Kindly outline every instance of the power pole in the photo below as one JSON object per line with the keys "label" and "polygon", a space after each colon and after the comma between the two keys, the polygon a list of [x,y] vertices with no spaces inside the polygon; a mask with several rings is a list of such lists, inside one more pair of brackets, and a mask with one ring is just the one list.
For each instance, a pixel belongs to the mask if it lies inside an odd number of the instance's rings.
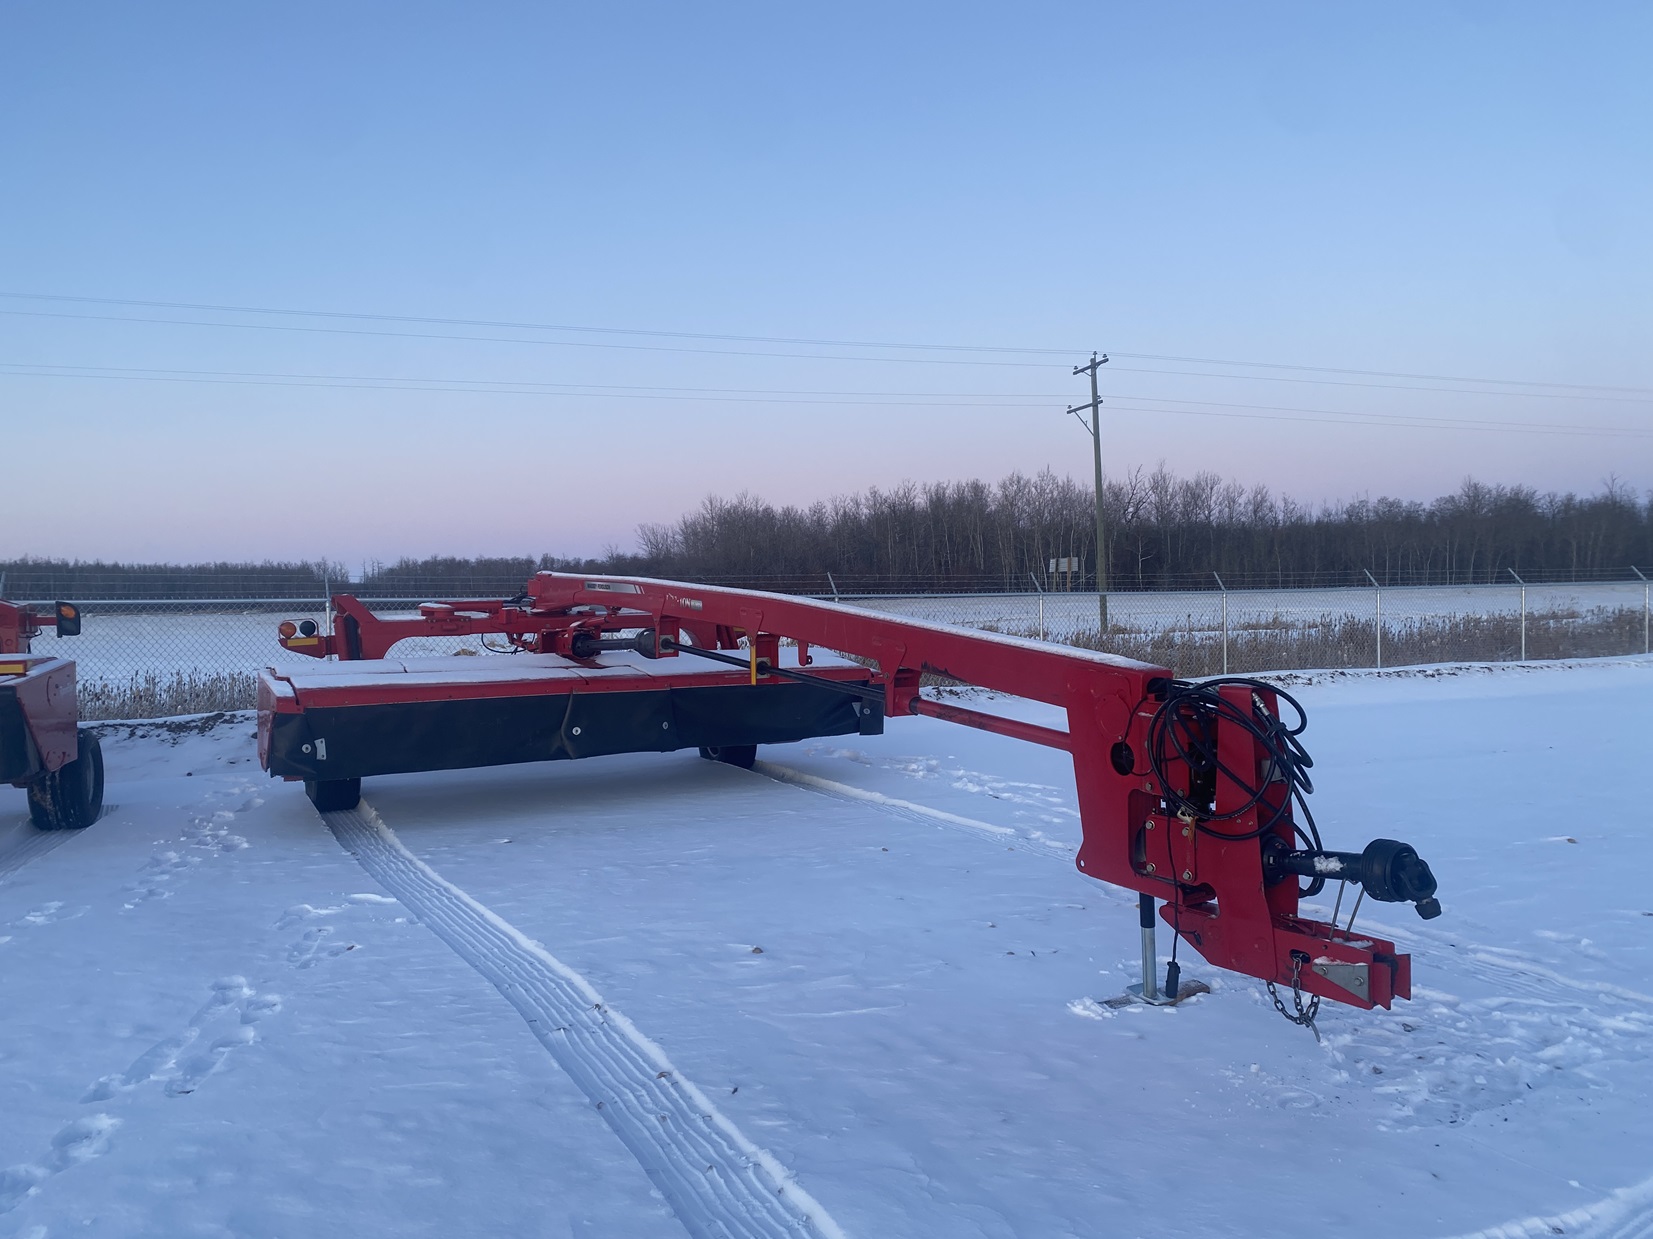
{"label": "power pole", "polygon": [[1092,400],[1088,403],[1070,407],[1067,412],[1078,417],[1082,410],[1089,410],[1092,418],[1088,424],[1081,415],[1079,419],[1093,438],[1095,483],[1097,584],[1099,598],[1099,634],[1105,639],[1108,628],[1108,572],[1104,517],[1102,457],[1100,430],[1100,406],[1102,402],[1098,392],[1098,368],[1109,360],[1106,354],[1100,355],[1094,353],[1088,365],[1073,368],[1074,376],[1089,373]]}

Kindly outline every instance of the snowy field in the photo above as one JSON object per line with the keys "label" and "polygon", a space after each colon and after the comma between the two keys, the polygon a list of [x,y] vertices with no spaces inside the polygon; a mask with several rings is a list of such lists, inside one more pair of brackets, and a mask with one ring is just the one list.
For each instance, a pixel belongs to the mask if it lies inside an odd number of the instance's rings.
{"label": "snowy field", "polygon": [[105,726],[110,811],[90,830],[66,838],[33,832],[20,790],[0,794],[0,1237],[532,1235],[592,1239],[697,1236],[1006,1239],[1112,1236],[1647,1236],[1653,1232],[1653,839],[1647,791],[1653,660],[1289,676],[1309,709],[1318,819],[1331,847],[1392,835],[1415,843],[1441,879],[1442,919],[1368,903],[1361,920],[1413,952],[1417,999],[1388,1013],[1325,1008],[1322,1044],[1275,1015],[1260,984],[1188,962],[1213,991],[1175,1010],[1098,1006],[1135,977],[1135,899],[1079,875],[1071,772],[1065,755],[928,719],[893,720],[887,736],[767,748],[752,773],[680,753],[369,780],[363,812],[320,818],[297,789],[257,770],[250,718]]}
{"label": "snowy field", "polygon": [[[856,605],[918,618],[1029,633],[1045,632],[1054,640],[1097,627],[1098,603],[1096,593],[1047,593],[854,599]],[[1348,589],[1234,590],[1226,594],[1228,622],[1232,630],[1261,626],[1326,624],[1349,618],[1369,623],[1375,620],[1378,590]],[[1382,603],[1385,626],[1395,629],[1412,621],[1518,614],[1521,606],[1519,585],[1383,588]],[[1119,592],[1109,594],[1109,623],[1135,633],[1152,633],[1178,627],[1213,633],[1222,630],[1225,595],[1219,590],[1159,592]],[[1584,614],[1600,609],[1643,608],[1646,592],[1641,582],[1531,585],[1525,590],[1528,613],[1548,611]]]}
{"label": "snowy field", "polygon": [[[74,658],[82,680],[119,679],[138,673],[196,672],[200,674],[253,673],[267,666],[306,666],[314,660],[283,649],[277,641],[277,626],[284,620],[312,619],[325,630],[325,614],[318,601],[282,609],[239,612],[202,612],[189,603],[151,604],[140,611],[102,612],[87,606],[82,634],[60,640],[49,630],[34,641],[34,651]],[[463,645],[484,653],[476,638],[411,640],[397,651],[409,655],[446,654]],[[414,612],[386,610],[385,616],[398,616]]]}

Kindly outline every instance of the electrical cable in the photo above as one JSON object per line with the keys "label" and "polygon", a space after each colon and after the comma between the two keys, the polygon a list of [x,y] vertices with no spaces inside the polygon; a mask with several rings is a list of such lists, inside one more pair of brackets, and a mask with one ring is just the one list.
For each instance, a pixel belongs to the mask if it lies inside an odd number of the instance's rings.
{"label": "electrical cable", "polygon": [[[156,300],[109,298],[0,291],[0,297],[16,300],[299,317],[615,335],[822,347],[1067,356],[1083,353],[1085,349],[991,345],[942,344],[680,331],[569,324],[549,324],[520,321],[315,310]],[[1542,387],[1574,391],[1628,392],[1653,395],[1653,388],[1405,372],[1177,355],[1112,351],[1116,357],[1200,365],[1218,365],[1331,374],[1518,387]]]}
{"label": "electrical cable", "polygon": [[914,343],[678,331],[516,321],[311,310],[183,302],[0,292],[6,299],[254,314],[527,330],[551,331],[827,347],[849,347],[958,352],[984,352],[1070,356],[1085,350],[1006,346]]}
{"label": "electrical cable", "polygon": [[[686,388],[600,384],[557,384],[484,380],[192,370],[160,371],[146,368],[32,365],[25,363],[0,363],[0,376],[132,381],[445,394],[474,394],[688,402],[716,400],[732,403],[828,405],[843,406],[1038,410],[1048,406],[1020,398],[1057,400],[1038,393],[941,393],[811,392],[788,389]],[[1116,399],[1152,401],[1156,405],[1197,404],[1236,412],[1212,412],[1207,409],[1145,407],[1115,403],[1107,405],[1114,412],[1133,412],[1399,429],[1426,429],[1575,436],[1653,438],[1653,429],[1523,422],[1401,414],[1388,416],[1330,410],[1128,395]],[[925,397],[918,399],[861,399],[887,395]],[[1297,412],[1327,416],[1288,416]],[[79,373],[100,370],[112,373]]]}
{"label": "electrical cable", "polygon": [[1426,413],[1367,413],[1339,408],[1306,408],[1302,405],[1244,405],[1232,400],[1193,400],[1192,396],[1149,396],[1134,392],[1117,392],[1107,401],[1109,408],[1125,408],[1111,400],[1146,400],[1152,405],[1204,405],[1210,408],[1240,408],[1268,413],[1326,413],[1337,418],[1376,418],[1383,421],[1448,421],[1470,426],[1502,426],[1511,430],[1557,430],[1568,431],[1593,430],[1635,434],[1653,433],[1634,426],[1582,426],[1552,421],[1499,421],[1492,418],[1456,418],[1452,416],[1431,416]]}
{"label": "electrical cable", "polygon": [[[1122,372],[1180,377],[1207,378],[1252,382],[1259,381],[1313,385],[1487,396],[1502,398],[1538,398],[1647,405],[1649,399],[1647,395],[1618,396],[1592,395],[1586,392],[1526,391],[1489,392],[1466,388],[1413,384],[1380,383],[1273,375],[1228,374],[1204,371],[1156,369],[1120,366],[1111,368],[1112,374]],[[1641,389],[1621,389],[1635,392]]]}
{"label": "electrical cable", "polygon": [[1182,934],[1180,916],[1182,904],[1180,883],[1176,882],[1177,867],[1172,844],[1172,832],[1167,829],[1164,833],[1168,867],[1167,872],[1171,874],[1176,888],[1176,897],[1170,901],[1173,933],[1173,943],[1168,963],[1165,993],[1174,1003],[1180,996],[1180,966],[1178,955]]}
{"label": "electrical cable", "polygon": [[[1293,831],[1315,850],[1324,850],[1306,798],[1314,789],[1308,772],[1314,762],[1298,738],[1307,727],[1307,713],[1297,700],[1281,688],[1247,677],[1221,677],[1200,682],[1168,680],[1163,699],[1148,723],[1146,742],[1149,771],[1159,784],[1170,816],[1183,818],[1202,833],[1229,842],[1260,838],[1289,819]],[[1230,768],[1218,755],[1217,736],[1220,724],[1237,726],[1254,740],[1269,759],[1261,774],[1250,775]],[[1214,803],[1219,777],[1228,780],[1242,795],[1241,804],[1218,812]],[[1237,833],[1217,828],[1216,823],[1232,822],[1259,808],[1264,808],[1254,829]],[[1252,709],[1247,711],[1220,694],[1222,687],[1239,686],[1249,690]],[[1296,722],[1289,724],[1266,705],[1263,694],[1270,693],[1293,710]],[[1189,791],[1179,791],[1171,776],[1170,762],[1181,762],[1189,771]],[[1288,790],[1272,807],[1266,803],[1270,788],[1283,780]],[[1301,893],[1307,897],[1323,888],[1324,878],[1317,878]],[[1294,800],[1301,810],[1302,825],[1289,817]]]}
{"label": "electrical cable", "polygon": [[[1047,410],[1051,404],[1022,401],[994,401],[991,392],[976,396],[903,400],[899,399],[862,400],[823,393],[823,398],[759,395],[694,394],[742,389],[715,389],[625,388],[618,385],[532,384],[522,389],[486,380],[444,380],[390,379],[382,381],[310,381],[304,376],[236,377],[194,377],[204,372],[179,371],[172,374],[134,373],[69,373],[67,367],[25,368],[20,363],[0,363],[0,377],[38,377],[121,381],[172,382],[196,384],[308,389],[361,390],[440,394],[469,394],[690,402],[713,400],[728,403],[836,405],[879,407],[913,407],[992,410],[1001,409]],[[560,387],[581,388],[586,386],[620,388],[616,390],[541,390]],[[677,389],[685,394],[670,394]],[[220,372],[227,376],[237,372]]]}
{"label": "electrical cable", "polygon": [[1653,387],[1582,384],[1536,380],[1521,380],[1342,368],[1294,364],[1112,351],[1111,355],[1139,360],[1152,360],[1194,364],[1236,366],[1364,376],[1508,386],[1537,386],[1582,391],[1605,391],[1642,393],[1653,395]]}
{"label": "electrical cable", "polygon": [[[82,363],[0,362],[0,369],[21,371],[28,374],[78,371],[99,372],[71,377],[123,378],[131,376],[171,378],[192,377],[257,379],[284,381],[310,380],[343,383],[415,385],[435,385],[431,390],[482,391],[499,388],[542,389],[588,395],[588,390],[632,393],[675,393],[679,394],[873,397],[943,399],[991,399],[1036,400],[1041,403],[1022,406],[1042,408],[1065,399],[1065,394],[1044,392],[852,391],[826,389],[760,389],[671,385],[544,382],[528,379],[496,380],[468,377],[403,376],[187,369],[179,368],[103,366]],[[422,390],[412,385],[408,390]]]}
{"label": "electrical cable", "polygon": [[879,363],[1003,367],[1049,369],[1062,363],[919,357],[882,357],[726,349],[711,349],[660,345],[628,344],[418,332],[378,331],[354,328],[225,322],[130,316],[78,314],[59,312],[0,309],[0,315],[57,319],[203,327],[409,339],[518,344],[558,347],[784,359],[857,361]]}
{"label": "electrical cable", "polygon": [[[1108,402],[1107,408],[1115,412],[1135,412],[1350,426],[1367,426],[1408,429],[1434,429],[1576,436],[1653,437],[1653,429],[1513,422],[1406,414],[1385,415],[1312,409],[1298,410],[1288,406],[1269,406],[1137,396],[1122,397],[1165,403],[1199,404],[1237,410],[1279,410],[1275,412],[1213,412],[1206,409],[1172,408],[1154,408]],[[1331,415],[1300,417],[1284,415],[1298,411]]]}
{"label": "electrical cable", "polygon": [[[378,331],[354,328],[193,320],[147,316],[80,314],[56,311],[0,309],[0,315],[41,318],[379,337],[538,345],[543,346],[787,359],[853,361],[872,363],[954,365],[1049,369],[1060,363],[936,357],[886,357],[705,348],[397,331]],[[618,329],[538,326],[527,324],[521,330],[593,331],[617,334],[829,347],[865,347],[912,351],[993,352],[1033,355],[1056,354],[1071,356],[1068,350],[801,340],[787,337],[731,336]],[[1213,374],[1200,371],[1115,367],[1115,371],[1250,381],[1286,382],[1479,395],[1496,394],[1463,389],[1268,375]],[[1506,386],[1564,388],[1565,392],[1506,392],[1502,394],[1537,398],[1609,400],[1617,402],[1639,402],[1635,397],[1570,394],[1566,392],[1610,391],[1653,394],[1653,389],[1509,380],[1467,379],[1445,380]],[[222,307],[223,311],[374,321],[493,326],[492,320],[427,319],[406,316],[369,315]],[[1409,373],[1287,366],[1281,363],[1210,363],[1300,370],[1311,373],[1338,373],[1415,378]],[[90,299],[50,298],[54,300],[96,300]],[[32,296],[0,293],[11,297]]]}

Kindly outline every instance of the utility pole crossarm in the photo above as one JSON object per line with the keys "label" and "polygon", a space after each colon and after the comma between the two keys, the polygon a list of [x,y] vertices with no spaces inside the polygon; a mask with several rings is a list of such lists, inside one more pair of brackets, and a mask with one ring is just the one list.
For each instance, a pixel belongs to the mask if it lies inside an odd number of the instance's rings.
{"label": "utility pole crossarm", "polygon": [[1089,374],[1092,400],[1088,403],[1069,407],[1067,413],[1077,416],[1081,410],[1088,409],[1092,415],[1089,423],[1079,418],[1093,438],[1095,500],[1096,516],[1096,576],[1099,599],[1099,636],[1105,638],[1108,628],[1108,581],[1103,498],[1103,479],[1100,428],[1100,408],[1102,401],[1099,394],[1097,374],[1100,366],[1108,362],[1108,355],[1093,353],[1090,363],[1073,368],[1073,375]]}

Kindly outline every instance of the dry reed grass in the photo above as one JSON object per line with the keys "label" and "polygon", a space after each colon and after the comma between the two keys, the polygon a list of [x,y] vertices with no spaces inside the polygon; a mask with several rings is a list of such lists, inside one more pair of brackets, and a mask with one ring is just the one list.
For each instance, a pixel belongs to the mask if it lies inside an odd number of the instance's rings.
{"label": "dry reed grass", "polygon": [[80,718],[87,721],[156,718],[189,714],[250,709],[255,705],[256,675],[250,672],[203,673],[187,671],[133,673],[127,680],[96,679],[78,684]]}
{"label": "dry reed grass", "polygon": [[[1374,622],[1347,616],[1307,622],[1279,618],[1232,627],[1228,639],[1228,670],[1233,673],[1312,668],[1362,668],[1376,665],[1376,628]],[[1516,614],[1417,618],[1383,624],[1383,664],[1391,666],[1452,662],[1513,662],[1521,657],[1521,620]],[[1531,613],[1526,618],[1526,657],[1529,661],[1597,657],[1642,652],[1644,639],[1642,609],[1598,607],[1585,612],[1559,610]],[[1144,632],[1112,627],[1103,641],[1095,628],[1074,634],[1070,644],[1119,654],[1174,669],[1182,676],[1218,675],[1224,669],[1222,632],[1189,625]]]}

